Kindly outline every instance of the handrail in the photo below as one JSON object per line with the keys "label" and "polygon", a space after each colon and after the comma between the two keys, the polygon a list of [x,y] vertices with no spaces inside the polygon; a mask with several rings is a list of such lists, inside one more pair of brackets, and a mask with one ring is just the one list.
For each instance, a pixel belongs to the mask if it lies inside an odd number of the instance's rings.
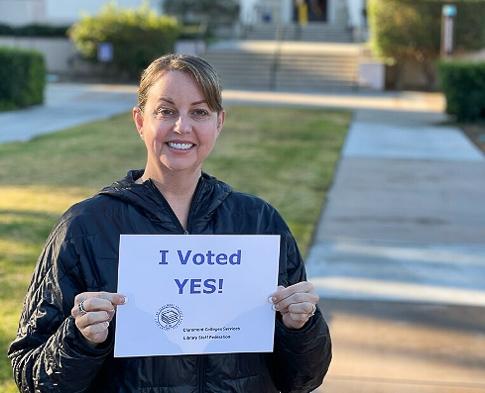
{"label": "handrail", "polygon": [[276,78],[278,70],[281,60],[281,49],[282,43],[284,36],[284,28],[280,22],[278,22],[276,27],[274,43],[276,43],[271,66],[270,69],[270,81],[269,86],[270,90],[276,90]]}

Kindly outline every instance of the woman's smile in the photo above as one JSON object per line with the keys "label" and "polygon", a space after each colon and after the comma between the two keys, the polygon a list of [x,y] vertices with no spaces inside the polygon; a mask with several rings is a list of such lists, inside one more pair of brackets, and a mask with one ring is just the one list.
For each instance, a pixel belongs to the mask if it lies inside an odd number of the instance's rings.
{"label": "woman's smile", "polygon": [[192,149],[195,145],[195,144],[188,142],[181,142],[175,141],[171,141],[166,143],[170,148],[179,151],[188,151]]}

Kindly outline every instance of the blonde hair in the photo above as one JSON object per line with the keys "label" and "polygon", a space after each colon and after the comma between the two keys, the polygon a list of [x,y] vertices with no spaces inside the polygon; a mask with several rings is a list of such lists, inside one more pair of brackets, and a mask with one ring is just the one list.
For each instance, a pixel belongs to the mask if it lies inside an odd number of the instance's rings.
{"label": "blonde hair", "polygon": [[172,71],[180,71],[189,74],[200,89],[210,109],[218,113],[223,110],[221,93],[222,89],[220,79],[213,67],[205,60],[197,56],[178,54],[169,54],[158,58],[151,63],[142,73],[138,93],[138,106],[143,112],[148,96],[149,90],[165,72]]}

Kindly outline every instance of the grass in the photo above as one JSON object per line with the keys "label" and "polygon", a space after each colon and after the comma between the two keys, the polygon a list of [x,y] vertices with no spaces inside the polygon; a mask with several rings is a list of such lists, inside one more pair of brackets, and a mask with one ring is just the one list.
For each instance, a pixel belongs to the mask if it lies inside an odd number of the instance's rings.
{"label": "grass", "polygon": [[[145,155],[144,147],[137,136],[128,113],[111,119],[73,128],[67,131],[46,135],[25,143],[11,143],[0,146],[0,351],[4,354],[15,335],[22,303],[35,263],[45,240],[60,214],[72,204],[94,193],[103,186],[123,176],[129,168],[143,168]],[[280,211],[294,233],[303,252],[307,250],[337,161],[350,119],[350,114],[345,112],[302,109],[255,107],[230,107],[228,113],[225,128],[212,155],[206,164],[205,171],[227,182],[239,190],[256,194],[271,202]],[[8,393],[17,391],[12,380],[10,364],[6,356],[0,356],[0,391]]]}

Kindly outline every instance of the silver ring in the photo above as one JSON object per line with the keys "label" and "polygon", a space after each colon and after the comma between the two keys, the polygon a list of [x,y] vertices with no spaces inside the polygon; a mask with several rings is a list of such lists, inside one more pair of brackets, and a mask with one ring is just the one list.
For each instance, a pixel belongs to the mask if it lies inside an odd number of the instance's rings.
{"label": "silver ring", "polygon": [[87,313],[87,312],[84,307],[83,304],[84,301],[80,302],[78,305],[78,309],[82,316],[83,315]]}
{"label": "silver ring", "polygon": [[309,317],[311,317],[315,315],[317,308],[317,307],[314,303],[313,305],[313,309],[311,313],[310,312]]}

